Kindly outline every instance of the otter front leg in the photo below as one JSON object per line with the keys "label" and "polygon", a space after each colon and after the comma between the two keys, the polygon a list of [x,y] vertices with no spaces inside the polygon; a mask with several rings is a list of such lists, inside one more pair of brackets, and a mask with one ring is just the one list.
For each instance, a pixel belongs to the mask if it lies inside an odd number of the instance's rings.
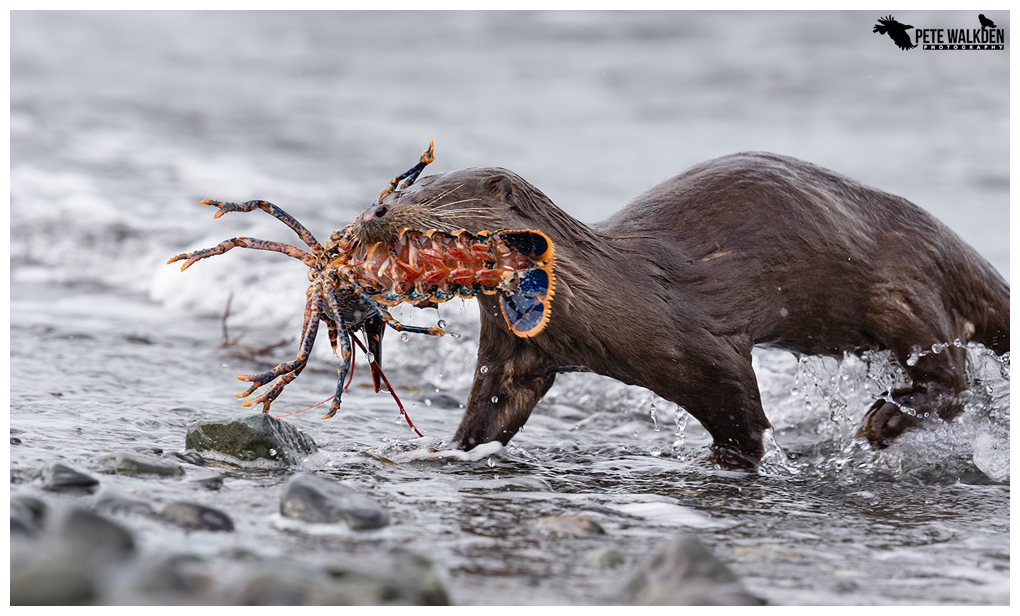
{"label": "otter front leg", "polygon": [[498,441],[506,445],[525,423],[536,405],[552,385],[555,377],[555,373],[537,374],[532,371],[515,372],[515,366],[521,369],[521,362],[487,362],[480,354],[476,374],[464,416],[454,438],[455,446],[468,451],[480,444],[492,441]]}

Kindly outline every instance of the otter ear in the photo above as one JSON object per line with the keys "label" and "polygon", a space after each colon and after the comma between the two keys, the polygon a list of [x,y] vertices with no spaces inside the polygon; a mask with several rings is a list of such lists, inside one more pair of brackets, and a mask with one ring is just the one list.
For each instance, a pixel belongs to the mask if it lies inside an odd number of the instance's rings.
{"label": "otter ear", "polygon": [[513,202],[513,189],[511,180],[506,175],[496,175],[488,178],[483,183],[486,193],[490,196],[499,198],[506,202]]}

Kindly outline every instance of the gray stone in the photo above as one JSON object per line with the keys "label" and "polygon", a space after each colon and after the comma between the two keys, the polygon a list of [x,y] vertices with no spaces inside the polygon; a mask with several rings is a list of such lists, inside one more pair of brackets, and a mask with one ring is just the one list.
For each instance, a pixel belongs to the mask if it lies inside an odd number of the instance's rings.
{"label": "gray stone", "polygon": [[694,536],[681,536],[668,544],[643,571],[639,572],[625,587],[622,594],[625,602],[638,605],[763,605],[763,601],[749,593],[730,570],[720,562]]}
{"label": "gray stone", "polygon": [[531,526],[549,533],[564,535],[574,535],[581,536],[589,534],[605,534],[604,529],[596,522],[587,516],[567,515],[565,516],[548,516],[529,522]]}
{"label": "gray stone", "polygon": [[449,597],[430,560],[420,555],[401,548],[395,548],[386,555],[354,562],[329,565],[327,569],[333,580],[326,593],[318,598],[318,604],[336,605],[343,604],[368,605],[450,605]]}
{"label": "gray stone", "polygon": [[375,501],[348,488],[334,481],[303,473],[293,475],[288,482],[281,504],[281,512],[283,516],[315,523],[333,523],[343,521],[353,530],[375,529],[386,526],[389,522],[387,512]]}
{"label": "gray stone", "polygon": [[53,528],[50,534],[55,546],[64,556],[64,560],[89,565],[127,558],[135,553],[135,544],[131,533],[119,524],[94,512],[78,507],[74,507],[55,516]]}
{"label": "gray stone", "polygon": [[297,464],[306,456],[316,452],[318,448],[312,439],[289,423],[283,422],[268,414],[262,413],[227,421],[201,421],[189,425],[186,440],[186,448],[190,450],[218,452],[245,463],[263,460],[275,462],[280,466]]}
{"label": "gray stone", "polygon": [[40,529],[39,525],[37,525],[32,512],[27,506],[12,499],[10,503],[10,531],[12,535],[17,534],[33,538],[38,536]]}
{"label": "gray stone", "polygon": [[110,472],[119,474],[136,475],[181,476],[186,473],[180,465],[154,456],[133,452],[118,452],[102,456],[100,460],[105,463]]}
{"label": "gray stone", "polygon": [[[33,496],[23,495],[11,496],[12,533],[15,529],[15,525],[21,526],[24,525],[24,528],[19,528],[19,532],[23,530],[28,532],[33,536],[42,529],[48,511],[48,507],[45,502],[40,499]],[[14,518],[16,511],[19,519],[16,523]]]}
{"label": "gray stone", "polygon": [[191,530],[225,531],[230,532],[234,530],[234,525],[232,520],[226,513],[200,504],[188,502],[175,502],[166,506],[159,516],[168,521]]}
{"label": "gray stone", "polygon": [[91,476],[76,470],[60,462],[55,462],[46,467],[42,473],[43,489],[50,491],[82,491],[91,492],[98,488],[99,481]]}
{"label": "gray stone", "polygon": [[76,605],[92,603],[96,598],[96,584],[90,573],[79,568],[50,564],[36,564],[17,571],[12,570],[10,580],[10,605]]}
{"label": "gray stone", "polygon": [[222,487],[224,478],[220,473],[210,473],[209,474],[198,476],[188,481],[188,484],[203,488],[209,490],[218,490]]}
{"label": "gray stone", "polygon": [[428,605],[449,605],[449,597],[430,561],[422,556],[400,549],[396,549],[386,554],[369,554],[352,557],[320,567],[287,559],[280,559],[269,562],[262,561],[253,567],[246,581],[239,585],[242,590],[237,598],[228,598],[228,602],[245,605],[348,605],[365,606]]}
{"label": "gray stone", "polygon": [[154,507],[147,501],[107,489],[95,496],[92,505],[93,509],[105,513],[133,513],[145,515],[154,513]]}

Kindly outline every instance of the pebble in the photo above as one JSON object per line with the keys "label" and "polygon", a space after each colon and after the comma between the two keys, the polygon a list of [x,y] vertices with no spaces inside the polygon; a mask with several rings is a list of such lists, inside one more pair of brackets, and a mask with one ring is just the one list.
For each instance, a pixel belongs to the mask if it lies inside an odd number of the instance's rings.
{"label": "pebble", "polygon": [[[17,524],[18,531],[34,536],[42,529],[48,512],[48,507],[44,501],[33,496],[27,495],[11,496],[11,529],[13,533]],[[15,518],[16,512],[18,516],[17,522]]]}
{"label": "pebble", "polygon": [[353,530],[375,529],[386,526],[389,522],[387,513],[377,502],[348,488],[337,482],[305,473],[297,473],[288,481],[280,508],[281,514],[287,517],[314,523],[333,523],[343,521]]}
{"label": "pebble", "polygon": [[566,516],[550,516],[541,518],[530,522],[530,525],[542,530],[556,534],[563,535],[605,534],[604,529],[596,522],[592,520],[587,516],[568,515]]}
{"label": "pebble", "polygon": [[104,513],[132,513],[146,515],[154,513],[154,508],[148,501],[130,496],[109,489],[105,489],[97,495],[93,501],[92,508],[97,511]]}
{"label": "pebble", "polygon": [[295,465],[309,455],[316,452],[318,448],[312,439],[289,423],[283,422],[268,414],[261,413],[227,421],[200,421],[189,425],[186,438],[187,450],[219,452],[242,462],[261,460],[276,461],[278,466]]}
{"label": "pebble", "polygon": [[224,479],[224,475],[217,473],[211,473],[195,477],[186,483],[209,490],[218,490],[222,487]]}
{"label": "pebble", "polygon": [[99,459],[104,462],[107,470],[116,474],[137,475],[180,476],[185,474],[184,469],[179,465],[154,456],[133,452],[114,452],[103,456]]}
{"label": "pebble", "polygon": [[234,524],[232,520],[226,513],[200,504],[182,501],[172,503],[166,506],[160,514],[161,518],[167,521],[191,530],[223,531],[230,532],[234,531]]}
{"label": "pebble", "polygon": [[50,491],[81,491],[92,492],[96,490],[99,484],[98,480],[91,476],[76,470],[60,462],[55,462],[46,467],[42,473],[43,489]]}
{"label": "pebble", "polygon": [[78,562],[87,565],[123,559],[134,554],[136,550],[132,533],[119,524],[99,514],[80,507],[73,507],[55,515],[53,530],[47,529],[55,543],[65,555],[64,561]]}
{"label": "pebble", "polygon": [[12,568],[10,580],[10,605],[78,605],[92,603],[97,597],[95,581],[90,573],[74,567],[47,565],[31,565],[18,570]]}
{"label": "pebble", "polygon": [[629,582],[621,593],[625,602],[640,606],[663,605],[764,605],[763,601],[749,593],[731,571],[708,551],[695,536],[683,535],[673,540],[661,550],[650,564]]}
{"label": "pebble", "polygon": [[27,506],[12,499],[10,503],[10,529],[11,535],[20,535],[33,538],[39,535],[40,527],[36,522],[32,512]]}

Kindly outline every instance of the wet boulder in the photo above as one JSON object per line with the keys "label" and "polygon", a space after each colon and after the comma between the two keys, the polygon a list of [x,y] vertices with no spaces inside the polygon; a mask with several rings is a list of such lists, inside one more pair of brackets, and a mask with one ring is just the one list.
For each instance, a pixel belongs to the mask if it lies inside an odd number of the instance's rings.
{"label": "wet boulder", "polygon": [[283,422],[268,414],[260,413],[233,420],[216,420],[195,422],[188,427],[185,446],[189,450],[221,454],[242,462],[268,461],[277,466],[297,465],[303,458],[319,450],[313,440],[289,423]]}
{"label": "wet boulder", "polygon": [[55,462],[47,466],[42,473],[43,490],[52,491],[94,492],[99,484],[98,480],[91,476],[76,470],[60,462]]}
{"label": "wet boulder", "polygon": [[399,548],[386,553],[355,556],[344,556],[323,566],[286,559],[258,563],[252,567],[238,586],[240,593],[236,598],[226,598],[227,602],[244,605],[350,605],[359,606],[432,605],[450,605],[449,597],[431,562],[424,557]]}
{"label": "wet boulder", "polygon": [[763,601],[749,593],[741,584],[738,578],[693,536],[681,536],[670,542],[645,569],[639,572],[625,587],[622,594],[625,602],[635,605],[762,605]]}
{"label": "wet boulder", "polygon": [[287,517],[314,523],[334,523],[343,521],[353,530],[361,530],[385,527],[389,522],[387,513],[376,501],[352,490],[335,481],[304,473],[298,473],[289,479],[281,504],[281,514]]}
{"label": "wet boulder", "polygon": [[100,460],[107,472],[130,475],[151,475],[176,477],[184,475],[185,471],[180,465],[158,457],[141,453],[124,451],[103,455]]}
{"label": "wet boulder", "polygon": [[92,506],[93,510],[103,513],[131,513],[144,515],[148,515],[154,513],[153,507],[148,501],[124,494],[109,489],[105,489],[93,499]]}
{"label": "wet boulder", "polygon": [[191,530],[221,531],[232,532],[234,528],[234,524],[231,518],[225,513],[216,509],[195,503],[187,502],[175,502],[166,506],[159,515],[162,519]]}

